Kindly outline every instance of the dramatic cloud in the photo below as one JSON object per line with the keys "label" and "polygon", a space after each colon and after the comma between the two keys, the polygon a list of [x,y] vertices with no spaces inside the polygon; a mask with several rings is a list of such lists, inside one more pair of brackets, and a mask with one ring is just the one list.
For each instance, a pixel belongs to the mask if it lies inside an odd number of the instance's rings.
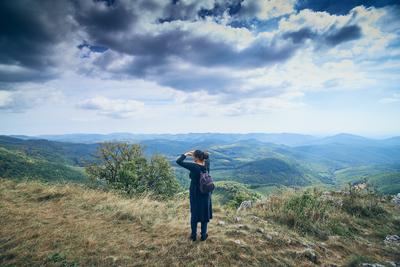
{"label": "dramatic cloud", "polygon": [[77,106],[83,109],[92,110],[99,112],[99,114],[116,118],[126,118],[140,115],[140,113],[144,107],[143,103],[135,100],[117,99],[110,99],[103,97],[93,97],[95,98],[85,100]]}
{"label": "dramatic cloud", "polygon": [[73,28],[73,21],[70,15],[70,5],[65,1],[28,1],[21,0],[17,1],[0,1],[0,81],[14,82],[22,81],[39,80],[53,78],[55,74],[55,67],[58,65],[56,53],[59,53],[58,45],[64,42],[69,42],[68,38]]}
{"label": "dramatic cloud", "polygon": [[249,0],[245,0],[241,2],[241,6],[240,11],[237,13],[245,18],[253,18],[255,17],[261,20],[265,20],[273,18],[292,13],[294,9],[295,0],[283,1],[271,1]]}
{"label": "dramatic cloud", "polygon": [[293,32],[284,33],[283,36],[285,38],[290,38],[295,43],[301,43],[308,39],[314,40],[319,39],[319,44],[325,44],[331,46],[335,46],[341,43],[348,41],[359,39],[362,35],[360,26],[355,25],[351,25],[349,26],[345,26],[339,29],[333,28],[326,32],[321,34],[314,32],[309,28],[303,28],[297,31]]}
{"label": "dramatic cloud", "polygon": [[374,7],[381,7],[389,5],[394,5],[399,3],[395,0],[383,0],[385,1],[377,0],[371,0],[367,1],[359,0],[334,1],[328,0],[299,0],[296,4],[296,9],[299,10],[306,9],[310,9],[316,11],[324,11],[328,12],[332,14],[343,15],[347,14],[350,10],[357,6]]}
{"label": "dramatic cloud", "polygon": [[64,1],[38,0],[0,1],[0,110],[8,113],[39,109],[43,102],[55,108],[57,100],[50,92],[61,92],[64,98],[63,111],[73,114],[88,114],[100,118],[128,120],[155,113],[153,118],[184,113],[197,118],[203,116],[215,117],[215,113],[225,116],[266,115],[278,110],[300,110],[312,105],[314,94],[323,93],[380,90],[374,101],[381,99],[380,103],[395,102],[397,90],[400,52],[400,7],[396,1],[371,1],[257,0],[136,0],[68,0]]}

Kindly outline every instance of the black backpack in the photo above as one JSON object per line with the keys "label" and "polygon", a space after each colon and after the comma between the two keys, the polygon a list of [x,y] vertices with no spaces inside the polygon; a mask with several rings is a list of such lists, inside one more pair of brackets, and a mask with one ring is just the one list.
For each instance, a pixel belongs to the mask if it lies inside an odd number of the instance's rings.
{"label": "black backpack", "polygon": [[200,175],[199,188],[201,193],[205,194],[209,193],[213,191],[215,187],[213,180],[209,173],[206,171],[201,170]]}

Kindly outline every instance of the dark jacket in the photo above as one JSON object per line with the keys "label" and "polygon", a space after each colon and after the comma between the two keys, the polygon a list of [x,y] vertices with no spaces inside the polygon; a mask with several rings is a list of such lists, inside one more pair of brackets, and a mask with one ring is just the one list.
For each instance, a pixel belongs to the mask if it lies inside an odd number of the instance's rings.
{"label": "dark jacket", "polygon": [[206,167],[195,163],[187,162],[183,162],[186,157],[183,153],[176,161],[177,164],[189,170],[190,172],[189,176],[191,180],[190,187],[190,208],[192,219],[196,222],[209,222],[210,219],[212,219],[212,210],[211,193],[205,194],[201,193],[199,187],[200,173],[206,171]]}

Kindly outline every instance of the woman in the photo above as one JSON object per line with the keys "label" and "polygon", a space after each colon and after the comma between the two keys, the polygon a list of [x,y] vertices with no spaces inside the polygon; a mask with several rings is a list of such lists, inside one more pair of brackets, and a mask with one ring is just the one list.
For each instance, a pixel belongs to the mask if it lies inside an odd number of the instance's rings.
{"label": "woman", "polygon": [[[206,240],[208,236],[207,231],[207,224],[212,217],[212,212],[211,193],[204,194],[200,192],[199,186],[200,176],[200,172],[209,172],[209,168],[208,153],[205,153],[199,150],[193,150],[181,155],[176,161],[178,165],[182,166],[190,171],[190,175],[189,176],[191,180],[190,187],[190,192],[191,232],[191,240],[196,242],[197,234],[197,226],[198,222],[201,222],[201,241]],[[194,163],[184,161],[187,156],[192,156]]]}

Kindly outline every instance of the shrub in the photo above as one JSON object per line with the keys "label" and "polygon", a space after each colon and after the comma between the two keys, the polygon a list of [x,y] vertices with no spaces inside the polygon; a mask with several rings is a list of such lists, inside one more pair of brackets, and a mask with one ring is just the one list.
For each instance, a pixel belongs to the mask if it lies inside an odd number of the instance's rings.
{"label": "shrub", "polygon": [[215,193],[220,196],[221,203],[229,207],[234,208],[238,208],[243,201],[248,200],[255,201],[261,198],[261,195],[248,189],[245,185],[235,182],[226,182],[220,181],[216,182],[216,186]]}
{"label": "shrub", "polygon": [[132,145],[124,143],[103,143],[99,148],[96,154],[97,162],[86,167],[86,170],[92,180],[100,179],[105,181],[114,188],[122,191],[129,195],[133,195],[148,192],[157,197],[169,197],[178,192],[179,186],[169,162],[163,156],[155,155],[149,161],[145,158],[141,146],[134,144]]}
{"label": "shrub", "polygon": [[308,191],[306,191],[301,194],[297,194],[293,196],[283,203],[282,210],[282,218],[289,226],[297,229],[303,232],[310,232],[319,235],[324,235],[318,226],[318,225],[327,221],[328,217],[328,212],[332,209],[329,203],[320,199],[318,195]]}
{"label": "shrub", "polygon": [[371,218],[384,215],[386,214],[386,212],[379,202],[379,198],[369,186],[363,191],[352,190],[350,186],[349,194],[343,197],[343,202],[342,209],[349,214],[354,216]]}

